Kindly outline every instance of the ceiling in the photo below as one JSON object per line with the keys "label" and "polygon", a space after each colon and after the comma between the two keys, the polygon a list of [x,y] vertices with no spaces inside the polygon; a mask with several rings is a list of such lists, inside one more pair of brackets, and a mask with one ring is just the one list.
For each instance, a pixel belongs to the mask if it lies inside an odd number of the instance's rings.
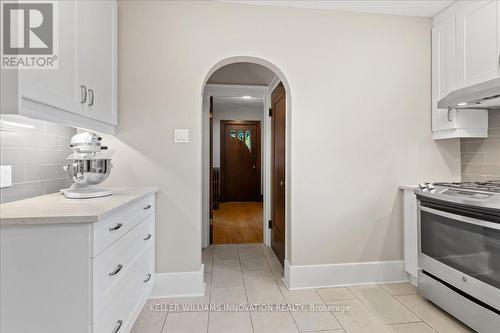
{"label": "ceiling", "polygon": [[227,65],[215,71],[209,79],[207,83],[228,84],[260,85],[270,85],[275,77],[274,72],[263,66],[257,64],[245,62],[240,62]]}
{"label": "ceiling", "polygon": [[226,2],[235,2],[259,5],[288,6],[294,7],[320,9],[326,9],[359,12],[398,15],[411,16],[432,17],[456,1],[428,0],[403,0],[381,1],[375,0],[371,1],[367,0],[353,0],[349,1],[341,0],[328,0],[318,1],[314,0],[308,1],[277,1],[271,0],[267,1],[249,0],[226,0]]}

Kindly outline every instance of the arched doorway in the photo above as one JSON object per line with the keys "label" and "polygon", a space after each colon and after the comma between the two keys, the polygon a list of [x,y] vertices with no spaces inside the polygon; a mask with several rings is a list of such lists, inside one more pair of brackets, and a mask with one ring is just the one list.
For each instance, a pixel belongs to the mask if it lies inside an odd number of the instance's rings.
{"label": "arched doorway", "polygon": [[[214,65],[205,77],[202,89],[203,102],[202,173],[203,190],[202,221],[202,247],[207,247],[210,243],[211,212],[213,207],[213,193],[212,170],[214,157],[213,146],[213,113],[214,99],[221,98],[255,98],[262,99],[262,193],[263,197],[262,240],[266,246],[272,246],[283,266],[284,259],[289,257],[290,241],[289,235],[291,230],[289,214],[290,190],[290,114],[291,106],[289,84],[281,70],[273,64],[263,59],[252,57],[231,57],[223,60]],[[272,82],[255,83],[247,77],[241,82],[234,78],[228,79],[227,73],[218,77],[225,77],[229,81],[213,83],[211,79],[219,73],[232,66],[236,68],[238,64],[253,64],[265,68],[275,74]],[[281,205],[276,204],[277,196],[281,201]],[[275,107],[273,116],[269,111]],[[241,68],[252,68],[246,65]],[[282,169],[277,170],[278,166]]]}

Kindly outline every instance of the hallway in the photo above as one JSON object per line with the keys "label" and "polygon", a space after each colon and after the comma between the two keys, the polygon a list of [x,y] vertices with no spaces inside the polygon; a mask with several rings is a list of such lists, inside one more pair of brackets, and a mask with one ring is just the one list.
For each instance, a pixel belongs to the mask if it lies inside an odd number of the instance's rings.
{"label": "hallway", "polygon": [[262,202],[223,202],[219,204],[219,209],[213,211],[213,244],[231,244],[254,243],[263,243],[263,206]]}

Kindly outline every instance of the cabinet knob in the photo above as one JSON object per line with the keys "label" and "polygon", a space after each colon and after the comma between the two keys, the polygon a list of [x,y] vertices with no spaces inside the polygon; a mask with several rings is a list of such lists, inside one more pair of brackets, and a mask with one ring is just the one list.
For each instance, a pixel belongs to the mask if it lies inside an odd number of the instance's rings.
{"label": "cabinet knob", "polygon": [[145,283],[149,282],[152,276],[151,274],[147,274],[146,278],[142,281]]}
{"label": "cabinet knob", "polygon": [[149,240],[152,236],[152,234],[148,234],[144,239],[144,241],[145,241]]}
{"label": "cabinet knob", "polygon": [[147,210],[151,208],[153,206],[149,204],[150,205],[148,205],[142,208],[145,210]]}
{"label": "cabinet knob", "polygon": [[450,123],[452,120],[452,113],[453,109],[452,108],[448,108],[447,117],[447,119]]}

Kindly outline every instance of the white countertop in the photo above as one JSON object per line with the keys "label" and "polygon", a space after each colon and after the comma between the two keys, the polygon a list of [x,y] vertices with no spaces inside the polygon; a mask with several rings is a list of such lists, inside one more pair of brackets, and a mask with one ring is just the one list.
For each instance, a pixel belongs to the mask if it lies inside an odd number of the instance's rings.
{"label": "white countertop", "polygon": [[122,208],[138,201],[148,195],[157,192],[159,188],[153,187],[146,188],[110,188],[113,194],[107,197],[84,199],[68,199],[64,197],[62,193],[54,193],[33,198],[5,203],[0,205],[0,226],[13,225],[48,224],[73,223],[93,223],[98,222],[106,218]]}
{"label": "white countertop", "polygon": [[406,190],[411,191],[415,190],[418,186],[416,185],[401,185],[398,187],[402,190]]}

